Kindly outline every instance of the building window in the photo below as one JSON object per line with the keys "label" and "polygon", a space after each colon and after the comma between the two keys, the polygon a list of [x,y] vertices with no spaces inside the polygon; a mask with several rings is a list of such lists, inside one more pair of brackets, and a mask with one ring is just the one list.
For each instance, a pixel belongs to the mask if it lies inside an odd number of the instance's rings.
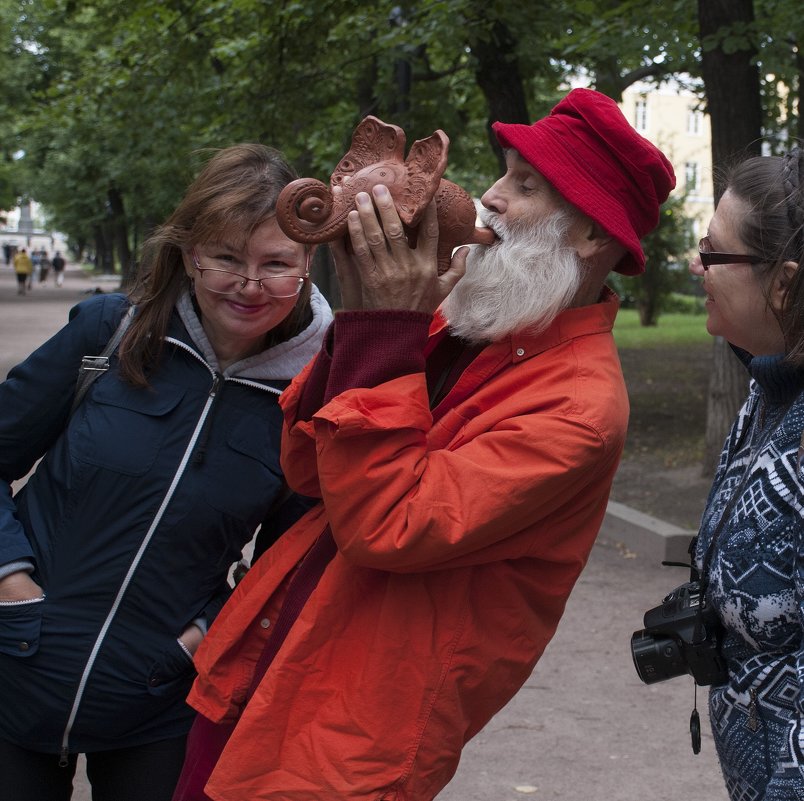
{"label": "building window", "polygon": [[690,108],[688,111],[687,126],[687,133],[690,135],[701,135],[703,128],[703,112],[694,108]]}
{"label": "building window", "polygon": [[688,192],[694,192],[700,189],[700,171],[698,162],[685,162],[685,187]]}
{"label": "building window", "polygon": [[634,128],[640,132],[646,132],[648,125],[648,105],[646,97],[641,97],[636,100],[635,105]]}

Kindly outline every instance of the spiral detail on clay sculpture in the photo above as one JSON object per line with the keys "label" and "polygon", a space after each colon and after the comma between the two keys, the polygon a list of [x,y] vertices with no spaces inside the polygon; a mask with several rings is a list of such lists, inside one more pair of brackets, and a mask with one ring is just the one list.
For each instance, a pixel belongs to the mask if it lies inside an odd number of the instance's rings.
{"label": "spiral detail on clay sculpture", "polygon": [[276,216],[280,227],[287,236],[295,241],[312,244],[330,241],[342,235],[345,230],[347,209],[341,209],[335,214],[333,199],[330,188],[320,181],[309,178],[302,178],[291,182],[281,191],[277,200]]}

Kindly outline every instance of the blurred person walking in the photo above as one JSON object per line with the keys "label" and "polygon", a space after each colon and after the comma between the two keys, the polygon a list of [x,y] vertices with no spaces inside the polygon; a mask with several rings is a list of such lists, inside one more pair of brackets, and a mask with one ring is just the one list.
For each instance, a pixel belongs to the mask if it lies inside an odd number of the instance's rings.
{"label": "blurred person walking", "polygon": [[18,294],[24,295],[30,282],[33,271],[33,263],[25,248],[23,248],[15,254],[13,260],[13,266],[16,274],[18,286]]}
{"label": "blurred person walking", "polygon": [[61,287],[63,284],[65,267],[66,263],[60,252],[57,249],[52,260],[52,265],[54,272],[55,283],[57,287]]}
{"label": "blurred person walking", "polygon": [[40,256],[39,285],[46,285],[52,263],[46,251],[42,250]]}

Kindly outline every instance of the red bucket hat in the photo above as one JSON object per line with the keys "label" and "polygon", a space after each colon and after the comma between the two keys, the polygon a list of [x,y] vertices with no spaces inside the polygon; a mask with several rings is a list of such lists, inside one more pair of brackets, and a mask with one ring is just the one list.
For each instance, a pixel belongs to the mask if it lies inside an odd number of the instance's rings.
{"label": "red bucket hat", "polygon": [[659,217],[659,208],[675,185],[675,175],[671,164],[661,151],[638,133],[629,125],[615,101],[605,95],[589,89],[574,89],[554,107],[549,116],[530,125],[495,122],[493,128],[501,147],[516,149],[523,158],[550,182],[565,199],[597,223],[629,251],[614,269],[626,275],[636,275],[644,272],[645,258],[639,239],[656,227]]}

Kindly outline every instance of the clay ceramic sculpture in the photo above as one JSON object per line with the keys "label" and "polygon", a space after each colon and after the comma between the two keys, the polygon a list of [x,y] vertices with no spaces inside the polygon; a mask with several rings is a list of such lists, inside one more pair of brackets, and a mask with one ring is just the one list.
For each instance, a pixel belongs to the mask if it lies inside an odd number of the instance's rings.
{"label": "clay ceramic sculpture", "polygon": [[324,243],[343,237],[347,232],[347,215],[354,207],[357,192],[370,192],[375,185],[384,184],[388,188],[411,244],[415,246],[417,227],[428,203],[435,197],[439,230],[437,257],[439,275],[448,268],[452,251],[458,245],[475,243],[492,244],[496,237],[490,229],[475,227],[476,212],[472,199],[459,185],[441,178],[446,168],[449,139],[440,129],[426,139],[414,141],[406,160],[404,154],[406,140],[404,131],[397,126],[385,123],[369,115],[355,128],[350,149],[340,162],[331,177],[330,187],[315,179],[303,178],[289,183],[279,195],[276,210],[278,224],[289,238],[305,244]]}

